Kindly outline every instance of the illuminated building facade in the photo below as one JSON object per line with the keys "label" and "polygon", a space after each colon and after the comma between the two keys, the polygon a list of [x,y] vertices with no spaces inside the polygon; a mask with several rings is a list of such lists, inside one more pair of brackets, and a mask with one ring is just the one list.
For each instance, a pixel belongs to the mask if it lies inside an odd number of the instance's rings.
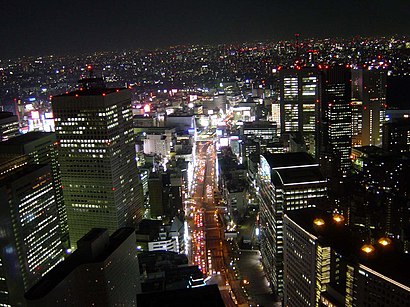
{"label": "illuminated building facade", "polygon": [[404,245],[408,240],[406,233],[410,226],[410,212],[407,208],[408,198],[410,191],[410,187],[408,183],[410,180],[410,172],[409,153],[403,153],[393,154],[390,152],[385,152],[382,148],[375,146],[365,146],[363,147],[357,147],[352,150],[352,156],[357,173],[361,176],[361,187],[357,193],[367,198],[373,194],[377,194],[379,205],[375,206],[366,201],[352,203],[350,211],[351,215],[350,225],[366,228],[366,231],[374,231],[374,229],[378,229],[389,235],[402,239]]}
{"label": "illuminated building facade", "polygon": [[362,146],[362,141],[363,135],[362,137],[363,127],[363,105],[362,101],[354,100],[351,102],[352,114],[352,147]]}
{"label": "illuminated building facade", "polygon": [[260,155],[261,151],[266,151],[270,144],[280,142],[277,133],[277,124],[273,122],[263,121],[257,121],[255,122],[244,122],[240,129],[240,140],[241,138],[240,146],[242,150],[242,155],[245,161],[248,160],[250,155],[254,153]]}
{"label": "illuminated building facade", "polygon": [[285,69],[281,70],[279,75],[280,79],[280,95],[281,133],[300,132],[303,136],[309,152],[313,155],[317,154],[316,136],[317,132],[317,125],[319,106],[321,99],[321,76],[318,69],[313,68],[304,68],[300,69]]}
{"label": "illuminated building facade", "polygon": [[9,112],[0,112],[0,141],[5,141],[19,134],[19,125],[17,116],[13,115],[13,113]]}
{"label": "illuminated building facade", "polygon": [[63,198],[63,194],[61,184],[61,177],[57,155],[58,154],[57,147],[56,137],[54,133],[42,132],[30,132],[23,135],[21,135],[4,142],[0,148],[0,153],[5,153],[22,155],[26,156],[29,164],[39,164],[43,165],[46,164],[50,165],[52,171],[55,196],[55,200],[58,207],[60,226],[61,233],[63,242],[67,243],[67,248],[69,238],[67,220],[67,216]]}
{"label": "illuminated building facade", "polygon": [[241,128],[241,140],[257,139],[265,141],[278,141],[277,131],[277,127],[276,123],[265,121],[258,121],[254,122],[244,122]]}
{"label": "illuminated building facade", "polygon": [[402,154],[410,152],[410,118],[404,118],[402,119],[397,119],[387,123],[383,127],[383,149],[387,152],[397,154]]}
{"label": "illuminated building facade", "polygon": [[[387,71],[384,69],[375,69],[361,68],[352,70],[352,98],[362,103],[362,116],[361,139],[361,145],[365,146],[370,145],[380,145],[382,140],[381,135],[382,126],[384,121],[384,113],[386,101],[386,93]],[[353,136],[355,131],[356,127],[360,129],[353,120]]]}
{"label": "illuminated building facade", "polygon": [[0,243],[0,302],[1,306],[25,306],[23,294],[46,273],[63,260],[64,252],[61,237],[57,206],[55,197],[52,173],[49,165],[26,165],[15,169],[0,180],[0,221],[2,236]]}
{"label": "illuminated building facade", "polygon": [[351,74],[350,69],[343,66],[334,66],[323,71],[323,102],[321,103],[320,120],[320,129],[319,146],[322,160],[326,160],[331,163],[337,165],[337,171],[342,177],[346,177],[351,167],[350,155],[352,140],[352,119],[351,96]]}
{"label": "illuminated building facade", "polygon": [[410,298],[410,280],[408,275],[403,271],[403,267],[409,262],[410,256],[395,246],[396,242],[386,237],[381,237],[372,244],[363,244],[363,240],[346,226],[344,216],[337,214],[333,214],[312,208],[289,212],[284,215],[284,306],[390,306],[407,306]]}
{"label": "illuminated building facade", "polygon": [[171,147],[170,142],[171,144],[171,138],[164,134],[147,134],[144,140],[144,154],[148,155],[153,154],[155,154],[165,158],[170,156]]}
{"label": "illuminated building facade", "polygon": [[56,124],[56,133],[59,149],[59,157],[64,199],[66,207],[71,241],[72,245],[91,229],[100,227],[107,228],[111,234],[118,228],[127,226],[135,227],[141,219],[143,206],[143,196],[135,159],[134,135],[132,128],[131,93],[126,89],[109,89],[97,84],[66,94],[54,97],[52,103]]}
{"label": "illuminated building facade", "polygon": [[135,239],[135,230],[131,228],[120,228],[109,237],[108,230],[94,228],[77,242],[78,249],[65,260],[48,273],[26,293],[27,306],[31,307],[56,306],[104,306],[108,307],[121,306],[136,306],[136,295],[141,292],[140,276]]}
{"label": "illuminated building facade", "polygon": [[8,174],[13,172],[17,169],[28,164],[27,157],[27,156],[16,154],[9,154],[0,152],[0,179],[3,179]]}
{"label": "illuminated building facade", "polygon": [[268,153],[260,156],[260,161],[258,173],[258,185],[259,189],[258,194],[260,206],[260,224],[262,261],[268,280],[279,295],[283,295],[283,217],[286,212],[315,206],[315,202],[326,197],[326,182],[321,173],[318,165],[308,153],[301,153],[271,154]]}

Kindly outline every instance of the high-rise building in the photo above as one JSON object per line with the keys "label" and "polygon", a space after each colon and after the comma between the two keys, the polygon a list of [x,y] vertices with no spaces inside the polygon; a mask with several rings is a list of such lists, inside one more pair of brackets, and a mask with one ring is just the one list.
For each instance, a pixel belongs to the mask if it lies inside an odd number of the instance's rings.
{"label": "high-rise building", "polygon": [[71,243],[76,242],[92,228],[104,227],[112,234],[118,228],[127,226],[135,227],[142,217],[143,201],[142,189],[139,179],[135,157],[134,135],[132,128],[131,95],[130,90],[117,88],[107,88],[96,79],[87,79],[83,82],[84,88],[73,92],[53,97],[52,105],[55,118],[56,132],[59,149],[59,155],[64,201],[66,206]]}
{"label": "high-rise building", "polygon": [[[52,173],[49,165],[25,165],[8,172],[0,181],[0,221],[2,237],[0,241],[0,306],[25,306],[24,293],[39,280],[46,273],[63,260],[64,252],[61,237],[57,205],[55,197]],[[10,165],[17,165],[19,161],[15,159]]]}
{"label": "high-rise building", "polygon": [[326,196],[326,181],[320,171],[319,166],[308,153],[301,153],[270,154],[268,153],[260,156],[260,162],[257,178],[259,190],[258,194],[260,206],[260,220],[261,246],[262,262],[268,279],[276,292],[281,296],[283,291],[283,217],[286,212],[315,206],[318,202]]}
{"label": "high-rise building", "polygon": [[255,122],[244,122],[240,129],[240,137],[241,141],[240,146],[242,149],[242,153],[243,161],[247,162],[249,155],[253,153],[257,153],[258,155],[262,152],[266,151],[270,144],[279,142],[279,138],[277,134],[277,122],[259,121]]}
{"label": "high-rise building", "polygon": [[398,154],[409,153],[410,151],[410,118],[404,118],[402,119],[396,120],[388,122],[383,126],[383,148],[386,152]]}
{"label": "high-rise building", "polygon": [[264,121],[257,121],[253,122],[244,122],[240,129],[240,135],[242,140],[250,140],[248,139],[256,140],[273,141],[278,141],[279,139],[277,135],[277,127],[276,123],[272,122]]}
{"label": "high-rise building", "polygon": [[320,157],[323,162],[327,162],[336,166],[339,175],[346,177],[351,167],[350,154],[352,142],[352,119],[351,96],[351,73],[350,69],[343,66],[334,66],[323,71],[323,100],[321,104],[320,117],[319,143]]}
{"label": "high-rise building", "polygon": [[8,173],[12,173],[13,172],[17,169],[28,164],[27,157],[27,156],[17,154],[13,154],[1,153],[0,151],[0,179],[3,179]]}
{"label": "high-rise building", "polygon": [[393,75],[387,77],[386,97],[386,101],[388,109],[401,110],[410,110],[410,99],[408,93],[408,89],[410,85],[410,76],[407,74],[399,74]]}
{"label": "high-rise building", "polygon": [[0,112],[0,141],[4,141],[9,139],[19,134],[19,125],[17,116],[13,115],[13,113],[9,112]]}
{"label": "high-rise building", "polygon": [[120,228],[109,237],[108,230],[94,228],[77,242],[78,249],[65,260],[48,273],[26,293],[27,305],[31,307],[44,306],[99,306],[103,307],[120,306],[136,306],[136,297],[141,291],[139,268],[135,239],[135,230],[131,228]]}
{"label": "high-rise building", "polygon": [[298,132],[302,133],[309,153],[316,156],[316,143],[317,125],[319,106],[321,99],[321,76],[319,70],[315,68],[303,68],[301,69],[282,69],[279,74],[280,80],[280,95],[281,133]]}
{"label": "high-rise building", "polygon": [[410,280],[406,267],[410,257],[402,251],[395,241],[386,237],[379,237],[373,240],[373,244],[363,242],[362,238],[346,226],[344,216],[337,214],[333,214],[312,208],[289,212],[284,215],[284,306],[349,306],[408,306],[410,298]]}
{"label": "high-rise building", "polygon": [[[386,91],[387,71],[383,69],[370,69],[361,68],[352,70],[352,96],[353,100],[361,101],[362,107],[362,116],[361,139],[361,145],[365,146],[370,145],[381,145],[381,130],[384,119],[384,113],[386,101]],[[360,127],[353,120],[353,136],[355,131]]]}
{"label": "high-rise building", "polygon": [[351,103],[352,113],[352,147],[354,147],[361,146],[363,142],[363,105],[362,101],[357,100],[353,100]]}
{"label": "high-rise building", "polygon": [[52,171],[55,196],[55,200],[57,204],[59,214],[60,228],[62,237],[62,241],[68,245],[69,233],[68,235],[67,215],[63,199],[63,195],[61,183],[61,177],[57,154],[57,143],[55,133],[39,132],[30,132],[23,135],[18,136],[3,142],[0,148],[0,153],[5,153],[22,155],[26,156],[29,164],[46,164],[50,165]]}

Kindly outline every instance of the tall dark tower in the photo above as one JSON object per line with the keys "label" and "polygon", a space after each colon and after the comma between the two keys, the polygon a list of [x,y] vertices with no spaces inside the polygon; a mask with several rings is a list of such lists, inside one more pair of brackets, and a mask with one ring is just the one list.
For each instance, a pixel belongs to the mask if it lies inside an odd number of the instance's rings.
{"label": "tall dark tower", "polygon": [[53,183],[55,195],[55,200],[58,210],[61,235],[61,239],[65,246],[69,247],[69,234],[67,222],[66,208],[64,204],[62,188],[61,187],[61,175],[59,167],[56,137],[54,133],[42,132],[36,131],[34,132],[30,132],[10,139],[2,143],[0,147],[0,153],[9,154],[17,154],[26,156],[29,164],[50,165],[53,179]]}
{"label": "tall dark tower", "polygon": [[362,119],[361,140],[361,144],[365,146],[370,145],[380,145],[382,140],[381,133],[381,128],[383,124],[383,114],[384,106],[386,103],[386,91],[387,71],[383,69],[374,69],[370,70],[361,68],[352,70],[352,98],[362,104]]}
{"label": "tall dark tower", "polygon": [[324,71],[322,80],[323,100],[321,104],[320,117],[319,142],[320,157],[324,165],[328,163],[336,167],[337,174],[345,178],[351,168],[350,156],[352,139],[352,119],[351,96],[351,72],[350,68],[343,66],[336,66],[328,68]]}
{"label": "tall dark tower", "polygon": [[143,196],[135,159],[134,137],[132,127],[131,94],[129,90],[121,88],[106,88],[102,79],[90,77],[81,81],[81,89],[70,93],[54,97],[52,103],[55,120],[57,141],[59,141],[59,157],[64,197],[67,213],[70,236],[72,246],[92,228],[107,228],[111,234],[118,228],[128,226],[135,227],[142,218]]}

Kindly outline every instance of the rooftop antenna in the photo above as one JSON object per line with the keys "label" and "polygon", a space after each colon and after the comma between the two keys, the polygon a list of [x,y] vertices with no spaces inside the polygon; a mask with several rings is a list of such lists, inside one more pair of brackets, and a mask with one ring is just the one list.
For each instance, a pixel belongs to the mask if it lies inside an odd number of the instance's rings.
{"label": "rooftop antenna", "polygon": [[106,88],[106,86],[102,77],[97,77],[94,75],[94,71],[92,65],[87,65],[86,70],[87,68],[88,73],[88,77],[79,80],[78,83],[80,83],[82,89],[102,89]]}
{"label": "rooftop antenna", "polygon": [[297,33],[295,34],[294,35],[294,36],[296,40],[296,61],[299,61],[299,39],[300,35],[301,34]]}
{"label": "rooftop antenna", "polygon": [[89,75],[90,80],[92,78],[93,78],[94,73],[92,65],[87,65],[87,68]]}
{"label": "rooftop antenna", "polygon": [[301,34],[297,33],[295,34],[294,35],[294,36],[296,40],[296,46],[297,54],[298,56],[299,48],[299,39],[300,35]]}

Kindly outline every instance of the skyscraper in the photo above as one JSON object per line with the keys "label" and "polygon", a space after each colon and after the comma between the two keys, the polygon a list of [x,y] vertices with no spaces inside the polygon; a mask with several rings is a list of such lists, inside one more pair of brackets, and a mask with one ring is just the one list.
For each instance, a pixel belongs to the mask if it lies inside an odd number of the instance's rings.
{"label": "skyscraper", "polygon": [[342,66],[336,66],[325,70],[322,81],[323,85],[323,100],[321,104],[320,117],[319,144],[320,155],[323,163],[328,162],[336,166],[338,174],[342,177],[346,177],[351,167],[350,155],[352,139],[352,117],[351,94],[351,75],[350,68]]}
{"label": "skyscraper", "polygon": [[284,235],[284,306],[345,306],[349,307],[360,306],[408,306],[410,297],[410,282],[407,267],[410,256],[403,252],[398,241],[385,237],[377,237],[372,244],[368,243],[356,232],[346,226],[344,217],[339,214],[333,214],[312,208],[289,212],[285,214],[283,222]]}
{"label": "skyscraper", "polygon": [[99,79],[85,79],[80,90],[54,97],[52,103],[56,127],[56,134],[59,145],[59,159],[60,163],[64,198],[67,212],[71,243],[76,242],[92,228],[107,228],[111,234],[118,228],[127,226],[135,227],[141,219],[143,204],[142,188],[139,179],[135,158],[134,137],[132,127],[131,94],[127,89],[113,88],[106,88]]}
{"label": "skyscraper", "polygon": [[283,217],[286,212],[316,206],[317,202],[326,196],[326,181],[320,171],[319,166],[309,154],[302,153],[271,154],[267,153],[260,156],[260,163],[258,173],[258,179],[260,210],[261,254],[267,278],[273,286],[278,294],[281,295],[283,291]]}
{"label": "skyscraper", "polygon": [[7,140],[19,134],[18,130],[19,126],[17,116],[13,115],[13,113],[9,112],[0,112],[0,142],[3,141]]}
{"label": "skyscraper", "polygon": [[78,249],[65,260],[48,273],[26,293],[27,305],[31,307],[44,306],[99,306],[103,307],[124,306],[136,306],[137,294],[141,292],[139,265],[137,256],[135,230],[131,228],[120,228],[110,236],[107,230],[94,228],[78,241]]}
{"label": "skyscraper", "polygon": [[281,133],[300,132],[303,136],[309,153],[316,156],[316,139],[319,104],[321,97],[320,82],[321,78],[319,70],[315,68],[303,68],[299,69],[284,69],[280,71],[280,95]]}
{"label": "skyscraper", "polygon": [[27,165],[19,166],[20,160],[14,159],[10,166],[14,165],[15,169],[11,170],[0,179],[0,226],[1,235],[0,246],[0,306],[25,306],[24,299],[24,293],[46,273],[63,260],[64,252],[61,240],[60,228],[51,170],[49,165]]}
{"label": "skyscraper", "polygon": [[383,127],[383,149],[387,152],[398,154],[410,153],[410,119],[406,118],[401,119],[397,119],[393,121],[387,122]]}
{"label": "skyscraper", "polygon": [[[352,98],[361,102],[362,106],[362,122],[361,133],[362,145],[381,145],[381,128],[383,124],[383,117],[386,101],[386,93],[387,71],[383,69],[372,69],[372,70],[361,68],[352,70]],[[353,131],[357,128],[353,125]]]}
{"label": "skyscraper", "polygon": [[17,154],[26,156],[29,164],[39,164],[43,165],[46,164],[50,165],[53,177],[53,182],[55,194],[55,200],[57,204],[59,214],[60,228],[63,242],[68,246],[68,233],[67,216],[63,198],[61,183],[61,177],[57,155],[57,145],[55,133],[39,132],[29,132],[29,133],[17,136],[6,141],[0,147],[0,153]]}

